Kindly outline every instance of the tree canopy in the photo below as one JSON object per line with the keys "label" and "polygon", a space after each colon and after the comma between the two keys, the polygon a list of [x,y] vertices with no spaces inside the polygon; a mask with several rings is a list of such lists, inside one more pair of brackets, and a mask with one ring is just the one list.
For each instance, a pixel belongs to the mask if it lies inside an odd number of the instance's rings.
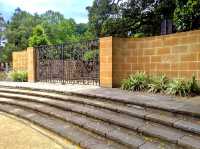
{"label": "tree canopy", "polygon": [[176,26],[175,30],[180,31],[195,29],[200,27],[200,0],[94,0],[92,7],[86,7],[89,13],[88,18],[89,16],[89,23],[91,31],[98,36],[123,36],[121,37],[133,36],[138,33],[142,33],[146,36],[160,35],[161,27],[161,23],[165,20],[174,20],[174,26]]}
{"label": "tree canopy", "polygon": [[44,30],[42,26],[38,25],[33,29],[33,34],[29,39],[29,46],[32,47],[43,45],[47,45],[50,44],[50,43],[47,38],[46,33],[45,35]]}
{"label": "tree canopy", "polygon": [[37,46],[47,44],[58,44],[65,43],[71,41],[79,41],[85,39],[92,39],[96,38],[89,30],[89,29],[88,25],[83,23],[82,24],[78,24],[73,20],[75,19],[65,19],[63,15],[58,12],[55,12],[50,10],[41,15],[35,14],[33,15],[27,12],[22,10],[19,8],[17,8],[14,13],[11,19],[6,25],[6,29],[4,33],[8,41],[8,42],[0,54],[0,61],[10,61],[11,59],[11,55],[12,51],[17,51],[26,49],[29,46]]}
{"label": "tree canopy", "polygon": [[161,31],[161,25],[167,20],[173,21],[173,32],[182,31],[186,31],[200,28],[200,0],[93,0],[93,5],[87,7],[89,23],[82,23],[78,24],[71,18],[66,19],[61,13],[50,10],[40,15],[36,13],[34,15],[22,10],[19,8],[16,9],[11,19],[6,24],[0,14],[0,26],[5,25],[6,29],[0,36],[3,34],[7,37],[8,42],[0,54],[0,61],[10,61],[12,51],[16,51],[25,49],[29,46],[38,46],[42,44],[58,44],[83,40],[91,40],[98,37],[108,36],[129,37],[136,37],[160,35]]}

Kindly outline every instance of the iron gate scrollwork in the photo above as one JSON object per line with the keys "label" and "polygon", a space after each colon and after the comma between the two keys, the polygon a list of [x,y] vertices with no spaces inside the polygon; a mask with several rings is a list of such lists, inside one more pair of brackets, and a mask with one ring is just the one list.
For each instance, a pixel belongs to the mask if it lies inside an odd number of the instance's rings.
{"label": "iron gate scrollwork", "polygon": [[48,45],[36,47],[37,57],[37,80],[43,82],[57,82],[75,84],[94,84],[98,85],[99,83],[99,42],[98,40],[94,40],[92,41],[87,41],[75,43],[71,43],[56,45]]}

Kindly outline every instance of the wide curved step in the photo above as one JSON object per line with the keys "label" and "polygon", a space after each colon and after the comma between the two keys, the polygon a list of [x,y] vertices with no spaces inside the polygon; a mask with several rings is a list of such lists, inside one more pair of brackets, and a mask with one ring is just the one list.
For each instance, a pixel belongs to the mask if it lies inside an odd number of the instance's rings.
{"label": "wide curved step", "polygon": [[148,138],[137,134],[132,131],[125,129],[125,128],[114,125],[98,120],[87,117],[83,115],[67,111],[64,111],[54,107],[48,106],[44,104],[36,103],[32,102],[18,101],[10,99],[6,99],[0,98],[0,103],[21,107],[21,109],[30,109],[47,115],[50,117],[52,117],[60,119],[64,121],[69,122],[75,125],[100,135],[103,137],[110,139],[130,148],[145,148],[143,147],[148,145],[147,144],[153,148],[157,148],[161,147],[168,148],[175,146],[176,145],[168,145],[167,143],[163,143],[162,141],[151,138]]}
{"label": "wide curved step", "polygon": [[58,119],[52,118],[49,117],[43,114],[34,112],[34,111],[29,110],[20,108],[21,107],[5,104],[0,104],[0,110],[4,112],[6,112],[30,121],[55,133],[75,143],[80,145],[81,147],[89,149],[100,149],[104,148],[107,149],[126,149],[126,147],[105,139],[99,136],[96,136],[71,124],[69,123],[64,122]]}
{"label": "wide curved step", "polygon": [[[69,119],[64,119],[66,116],[61,117],[62,114],[55,115],[55,113],[51,113],[52,109],[49,109],[49,107],[64,111],[63,114],[65,114],[67,110],[75,114],[80,121],[84,121],[83,124],[78,121],[70,120],[70,123],[76,124],[76,126],[79,122],[82,127],[114,141],[116,141],[129,147],[135,147],[130,138],[126,139],[117,138],[121,135],[106,134],[106,128],[109,128],[111,130],[114,128],[119,128],[116,130],[121,130],[116,134],[120,134],[125,137],[128,132],[132,132],[132,136],[136,136],[142,140],[145,139],[132,131],[137,132],[155,138],[159,138],[177,145],[179,145],[172,148],[177,148],[180,146],[188,148],[200,148],[199,128],[198,119],[188,118],[186,119],[181,117],[174,117],[168,113],[164,113],[158,114],[154,110],[150,109],[146,109],[141,107],[137,107],[133,105],[127,105],[123,103],[114,103],[110,101],[103,99],[88,99],[73,96],[42,92],[17,89],[0,89],[0,97],[6,97],[4,98],[0,98],[0,102],[32,109],[64,120],[69,121]],[[95,130],[95,126],[106,126],[100,130]],[[91,122],[91,125],[84,125]],[[48,111],[44,111],[43,109],[48,109]],[[186,126],[191,123],[190,127]],[[168,144],[164,143],[167,148]],[[159,143],[155,141],[154,144]],[[72,117],[76,117],[74,115]],[[151,142],[147,142],[147,144]]]}
{"label": "wide curved step", "polygon": [[[102,99],[81,98],[79,97],[60,94],[50,93],[44,92],[16,89],[4,88],[0,88],[0,93],[0,95],[4,97],[8,97],[4,94],[1,94],[2,93],[11,93],[20,94],[31,95],[39,97],[45,97],[58,100],[70,102],[80,103],[93,106],[99,107],[117,112],[118,112],[132,116],[159,123],[165,125],[170,126],[187,131],[198,134],[200,134],[200,126],[199,119],[192,118],[184,115],[184,118],[181,114],[176,114],[164,111],[141,107],[142,106],[136,106],[134,105],[121,103],[116,101],[114,102],[108,100]],[[18,98],[18,95],[13,97]],[[118,106],[113,106],[113,105],[117,105]]]}
{"label": "wide curved step", "polygon": [[[153,110],[149,108],[148,109],[138,106],[128,104],[128,105],[122,103],[116,102],[106,101],[102,99],[97,99],[83,98],[66,95],[57,94],[53,93],[42,92],[26,90],[14,89],[10,89],[0,88],[0,95],[4,97],[4,96],[7,97],[7,94],[3,94],[6,93],[25,94],[40,97],[45,97],[53,99],[61,100],[69,102],[81,103],[83,104],[95,106],[121,113],[140,118],[170,126],[187,131],[194,133],[200,134],[200,126],[199,119],[197,119],[186,116],[183,117],[182,115],[159,110]],[[15,96],[11,95],[11,97],[19,98],[17,97],[19,96],[13,95]],[[113,106],[113,105],[117,105],[118,106]],[[19,97],[23,99],[21,96]]]}

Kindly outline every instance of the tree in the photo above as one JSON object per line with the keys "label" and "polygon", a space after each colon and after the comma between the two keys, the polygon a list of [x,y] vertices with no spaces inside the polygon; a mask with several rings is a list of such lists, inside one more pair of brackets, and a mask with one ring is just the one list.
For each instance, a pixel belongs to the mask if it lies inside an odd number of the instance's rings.
{"label": "tree", "polygon": [[2,48],[4,49],[0,51],[0,62],[8,62],[12,60],[12,50],[14,47],[15,46],[11,44],[7,44],[6,47]]}
{"label": "tree", "polygon": [[3,31],[6,26],[6,23],[1,13],[0,14],[0,40],[3,34]]}
{"label": "tree", "polygon": [[43,26],[37,25],[33,30],[33,34],[29,39],[29,46],[32,47],[43,45],[48,45],[49,43],[49,42],[46,35],[45,36],[44,29],[41,27]]}
{"label": "tree", "polygon": [[[28,40],[32,33],[32,29],[36,26],[38,22],[36,21],[35,23],[34,18],[34,16],[30,14],[25,11],[21,11],[23,10],[19,9],[20,8],[16,9],[14,14],[9,23],[7,26],[5,33],[6,37],[8,41],[8,43],[6,46],[14,48],[10,50],[14,51],[17,51],[26,49],[28,46]],[[11,45],[13,46],[10,46]]]}
{"label": "tree", "polygon": [[173,19],[173,14],[175,7],[175,0],[94,0],[93,5],[87,8],[89,15],[89,19],[90,29],[98,36],[118,36],[123,37],[132,36],[137,33],[143,33],[147,36],[158,35],[160,34],[160,27],[162,20],[167,19]]}
{"label": "tree", "polygon": [[200,28],[200,0],[176,0],[176,8],[174,14],[174,21],[178,31],[185,31],[197,28]]}
{"label": "tree", "polygon": [[97,37],[104,36],[104,33],[102,32],[103,24],[105,24],[106,20],[108,23],[109,18],[116,17],[114,16],[119,14],[118,9],[119,11],[118,7],[121,0],[94,0],[93,5],[91,7],[87,7],[87,9],[89,13],[88,18],[89,16],[89,21],[90,29]]}
{"label": "tree", "polygon": [[43,15],[42,13],[41,18],[44,22],[47,22],[49,24],[58,24],[65,20],[64,16],[60,13],[59,12],[55,12],[51,10],[46,11]]}
{"label": "tree", "polygon": [[[4,41],[5,35],[4,36],[5,33],[6,23],[1,13],[0,14],[0,43],[3,39]],[[2,47],[1,46],[0,44],[0,51]]]}
{"label": "tree", "polygon": [[90,31],[89,26],[90,25],[83,23],[79,23],[81,24],[77,24],[76,27],[76,31],[75,31],[77,36],[79,36],[77,38],[82,41],[85,40],[92,40],[96,38],[94,34]]}
{"label": "tree", "polygon": [[94,37],[92,33],[90,32],[88,28],[89,28],[87,24],[78,24],[78,26],[74,20],[75,19],[65,19],[63,15],[58,12],[55,12],[50,10],[40,15],[36,13],[33,15],[27,12],[20,9],[20,8],[16,8],[14,13],[11,19],[6,25],[5,35],[8,40],[8,42],[0,54],[0,60],[3,59],[9,61],[11,60],[11,53],[14,51],[18,51],[26,49],[29,46],[36,46],[42,44],[60,44],[65,43],[71,41],[79,41],[85,39],[93,39]]}

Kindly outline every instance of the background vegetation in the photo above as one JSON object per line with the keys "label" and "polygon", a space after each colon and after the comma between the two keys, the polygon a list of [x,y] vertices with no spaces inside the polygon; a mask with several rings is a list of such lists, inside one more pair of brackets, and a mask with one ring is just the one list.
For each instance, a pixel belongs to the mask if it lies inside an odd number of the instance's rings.
{"label": "background vegetation", "polygon": [[9,41],[6,46],[0,53],[0,62],[10,61],[12,51],[22,50],[30,46],[37,46],[43,44],[59,44],[72,41],[88,40],[104,36],[133,37],[139,38],[138,37],[159,35],[161,29],[160,27],[163,20],[173,20],[174,32],[181,31],[186,31],[200,28],[200,0],[94,0],[92,6],[87,6],[89,22],[86,24],[82,23],[78,24],[72,19],[65,19],[63,15],[58,12],[55,12],[50,10],[45,13],[40,15],[36,14],[33,15],[18,8],[15,11],[11,19],[7,22],[3,21],[2,17],[0,17],[0,26],[6,26],[6,29],[3,33]]}
{"label": "background vegetation", "polygon": [[77,24],[74,20],[75,19],[65,19],[63,15],[58,12],[55,12],[50,10],[45,13],[40,15],[36,14],[33,15],[27,12],[22,10],[19,8],[17,8],[14,13],[11,19],[7,22],[4,21],[4,25],[6,29],[3,33],[6,37],[8,41],[8,42],[5,47],[1,50],[0,51],[0,62],[6,62],[11,61],[11,53],[14,51],[18,51],[26,49],[29,46],[36,46],[48,44],[59,44],[68,42],[72,41],[74,42],[82,40],[91,40],[95,38],[94,34],[92,34],[89,30],[88,24],[84,24],[84,23]]}
{"label": "background vegetation", "polygon": [[200,0],[94,0],[93,5],[87,8],[89,12],[89,21],[90,29],[98,36],[110,36],[108,35],[116,36],[120,36],[124,37],[133,36],[138,33],[142,33],[146,36],[159,35],[160,33],[160,26],[162,21],[166,19],[173,20],[174,24],[174,32],[179,31],[185,31],[200,28]]}

